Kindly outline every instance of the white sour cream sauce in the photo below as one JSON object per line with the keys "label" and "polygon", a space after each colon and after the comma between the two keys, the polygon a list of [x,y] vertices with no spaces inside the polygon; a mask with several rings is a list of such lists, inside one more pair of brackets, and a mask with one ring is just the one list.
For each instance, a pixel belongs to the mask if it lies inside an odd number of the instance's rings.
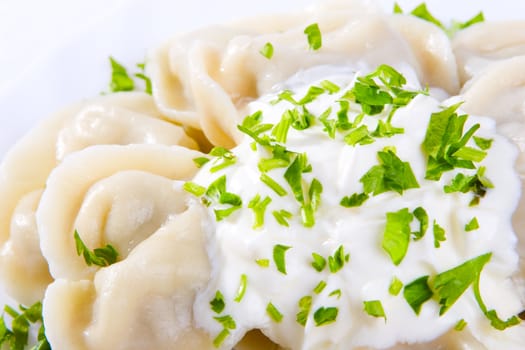
{"label": "white sour cream sauce", "polygon": [[[394,275],[406,284],[424,275],[434,275],[460,265],[467,260],[489,252],[494,255],[481,274],[481,292],[488,307],[496,309],[503,320],[522,309],[518,293],[509,278],[518,268],[517,240],[510,222],[520,196],[520,181],[513,167],[518,152],[508,140],[496,133],[494,120],[470,115],[464,130],[478,122],[481,126],[476,135],[494,140],[487,156],[480,164],[487,167],[486,176],[495,184],[477,206],[468,206],[473,194],[445,194],[443,188],[458,171],[446,172],[440,181],[425,181],[426,159],[421,147],[431,114],[442,109],[443,103],[431,96],[418,95],[409,105],[397,111],[391,121],[394,126],[404,128],[405,133],[388,138],[377,138],[373,144],[352,147],[344,143],[342,134],[338,133],[335,140],[329,138],[320,122],[301,132],[290,127],[286,148],[307,155],[313,171],[302,176],[309,184],[315,176],[323,185],[320,207],[315,214],[316,224],[311,228],[303,227],[300,208],[283,176],[285,168],[271,170],[268,174],[289,193],[281,198],[260,180],[259,159],[272,157],[262,147],[252,150],[249,136],[232,151],[237,157],[236,164],[213,174],[209,172],[210,164],[204,167],[193,181],[206,187],[221,175],[227,176],[227,190],[243,197],[243,208],[222,221],[215,222],[213,208],[209,208],[208,237],[208,252],[212,266],[212,276],[206,289],[198,294],[194,309],[198,326],[207,330],[214,338],[224,327],[213,317],[231,315],[237,325],[221,346],[230,349],[248,330],[259,329],[281,346],[292,349],[350,349],[358,347],[384,348],[400,343],[427,342],[450,330],[463,318],[475,337],[489,348],[518,348],[524,340],[522,326],[514,327],[502,332],[493,329],[477,305],[470,287],[441,318],[436,300],[425,302],[419,315],[415,314],[401,293],[395,297],[388,292]],[[406,190],[403,195],[391,191],[374,196],[358,208],[344,208],[339,204],[342,197],[363,192],[363,186],[359,179],[372,167],[378,164],[377,152],[393,145],[399,159],[409,162],[421,188]],[[410,242],[407,254],[399,266],[395,266],[381,246],[387,213],[407,208],[411,211],[421,205],[429,214],[429,229],[423,239]],[[321,95],[306,107],[318,117],[331,105],[333,118],[339,109],[338,99],[354,84],[355,76],[372,72],[361,67],[362,73],[339,67],[320,67],[301,73],[280,87],[292,90],[298,98],[304,96],[310,86],[326,78],[342,87],[339,93]],[[292,109],[294,105],[285,101],[272,105],[277,95],[267,95],[249,104],[249,114],[261,109],[264,123],[277,123],[286,109]],[[350,256],[349,262],[337,273],[317,272],[311,265],[313,251],[325,257],[332,255],[341,244]],[[256,194],[273,199],[265,211],[264,227],[253,229],[254,213],[246,205]],[[319,307],[338,307],[337,321],[327,325],[316,326],[312,315]],[[297,323],[298,301],[307,294],[313,298],[310,314],[305,327]],[[272,257],[273,248],[277,243],[291,247],[286,253],[286,275],[278,271]],[[363,301],[381,300],[387,319],[373,317],[364,312]],[[282,208],[294,214],[289,227],[279,225],[271,213]],[[445,229],[447,240],[435,249],[432,228],[434,220]],[[215,314],[209,305],[217,290],[223,294],[226,305],[223,313]],[[421,88],[414,73],[407,67],[398,67],[409,80],[407,88],[414,90]],[[266,308],[270,301],[284,316],[278,324],[267,315]],[[247,276],[246,293],[240,302],[235,301],[242,274]],[[464,226],[475,216],[481,228],[466,233]],[[319,295],[313,291],[321,280],[328,284]],[[377,123],[375,117],[364,117],[372,131]],[[256,263],[256,259],[269,259],[270,265],[266,269]],[[351,111],[348,119],[353,120],[357,111]],[[339,289],[341,297],[329,293]]]}

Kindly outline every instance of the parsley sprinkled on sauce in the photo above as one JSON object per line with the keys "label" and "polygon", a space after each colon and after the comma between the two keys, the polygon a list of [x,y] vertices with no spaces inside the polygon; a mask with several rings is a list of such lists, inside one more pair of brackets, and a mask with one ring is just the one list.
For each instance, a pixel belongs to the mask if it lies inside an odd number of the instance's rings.
{"label": "parsley sprinkled on sauce", "polygon": [[338,308],[334,307],[321,307],[315,311],[313,316],[315,323],[316,326],[322,326],[327,325],[336,321],[337,320],[338,312],[339,312]]}
{"label": "parsley sprinkled on sauce", "polygon": [[38,344],[33,347],[32,350],[50,350],[51,348],[46,338],[42,315],[42,302],[37,302],[29,307],[25,307],[19,304],[19,312],[12,307],[7,305],[4,308],[4,312],[9,315],[12,319],[10,328],[7,326],[4,314],[0,319],[0,345],[3,349],[18,350],[24,350],[28,343],[31,324],[40,324],[37,337]]}
{"label": "parsley sprinkled on sauce", "polygon": [[272,214],[278,223],[283,226],[288,227],[289,227],[289,225],[288,220],[292,218],[293,214],[288,211],[284,210],[278,210],[274,211],[273,210]]}
{"label": "parsley sprinkled on sauce", "polygon": [[396,277],[394,276],[391,281],[389,288],[389,293],[394,296],[397,296],[403,288],[403,282]]}
{"label": "parsley sprinkled on sauce", "polygon": [[222,313],[225,307],[225,304],[224,297],[220,291],[216,291],[215,297],[210,302],[210,306],[213,311],[218,314]]}
{"label": "parsley sprinkled on sauce", "polygon": [[265,268],[269,267],[270,263],[270,260],[268,259],[257,259],[255,262],[261,267]]}
{"label": "parsley sprinkled on sauce", "polygon": [[350,258],[349,254],[345,253],[344,247],[342,245],[337,248],[333,255],[328,257],[328,266],[331,273],[335,273],[342,269],[344,265],[348,262]]}
{"label": "parsley sprinkled on sauce", "polygon": [[343,292],[339,289],[337,289],[330,292],[328,296],[331,297],[336,297],[338,299],[341,297],[342,293]]}
{"label": "parsley sprinkled on sauce", "polygon": [[364,306],[364,309],[367,314],[374,317],[381,317],[385,319],[386,322],[386,317],[381,301],[377,300],[371,300],[369,301],[365,301],[363,302]]}
{"label": "parsley sprinkled on sauce", "polygon": [[196,165],[199,169],[200,168],[204,165],[210,161],[210,159],[206,157],[196,157],[198,158],[194,158],[193,161]]}
{"label": "parsley sprinkled on sauce", "polygon": [[317,23],[313,23],[305,28],[304,32],[307,36],[307,38],[310,49],[315,50],[319,50],[322,46],[322,37],[321,32]]}
{"label": "parsley sprinkled on sauce", "polygon": [[312,256],[313,260],[311,264],[314,269],[319,272],[320,272],[326,267],[327,263],[326,259],[322,256],[321,255],[316,253],[312,253]]}
{"label": "parsley sprinkled on sauce", "polygon": [[310,296],[305,296],[300,299],[298,303],[299,311],[296,316],[296,320],[300,325],[305,326],[311,309],[312,303],[312,297]]}
{"label": "parsley sprinkled on sauce", "polygon": [[281,273],[286,275],[286,264],[285,260],[286,256],[286,252],[292,247],[279,244],[274,246],[273,251],[273,259],[277,269]]}
{"label": "parsley sprinkled on sauce", "polygon": [[464,330],[467,325],[467,322],[463,319],[461,319],[461,320],[457,322],[458,323],[454,326],[454,330],[459,331],[460,331]]}
{"label": "parsley sprinkled on sauce", "polygon": [[208,153],[216,158],[211,162],[215,165],[210,168],[210,172],[213,173],[223,169],[236,163],[236,158],[234,154],[229,150],[222,147],[215,147]]}
{"label": "parsley sprinkled on sauce", "polygon": [[478,221],[476,217],[473,217],[465,226],[465,231],[468,232],[473,231],[479,229],[479,225]]}
{"label": "parsley sprinkled on sauce", "polygon": [[341,206],[349,208],[354,207],[358,207],[360,206],[369,199],[369,198],[368,194],[364,193],[355,193],[350,196],[343,197],[340,203]]}
{"label": "parsley sprinkled on sauce", "polygon": [[441,242],[446,241],[446,234],[444,229],[434,220],[433,227],[434,244],[435,248],[440,248],[441,244]]}
{"label": "parsley sprinkled on sauce", "polygon": [[217,316],[213,318],[220,323],[223,327],[223,330],[214,338],[213,343],[216,348],[220,347],[224,341],[230,334],[230,330],[234,330],[237,327],[235,322],[233,318],[229,315],[224,315],[226,316]]}
{"label": "parsley sprinkled on sauce", "polygon": [[419,230],[417,231],[412,232],[412,234],[414,238],[414,240],[418,240],[422,238],[425,234],[428,228],[428,215],[425,209],[421,207],[417,207],[413,212],[414,217],[419,221]]}
{"label": "parsley sprinkled on sauce", "polygon": [[104,247],[91,250],[85,245],[80,236],[77,230],[75,230],[74,235],[75,242],[77,254],[83,257],[87,265],[90,266],[94,265],[103,267],[108,266],[116,262],[119,255],[116,249],[110,244],[108,244]]}
{"label": "parsley sprinkled on sauce", "polygon": [[265,57],[265,58],[270,59],[272,58],[274,53],[274,49],[273,45],[269,42],[267,42],[261,49],[259,52]]}
{"label": "parsley sprinkled on sauce", "polygon": [[369,171],[362,176],[360,180],[364,187],[364,192],[368,194],[371,193],[375,196],[388,191],[394,191],[402,195],[405,190],[415,188],[419,188],[419,184],[417,181],[409,163],[407,162],[403,162],[395,153],[390,150],[386,151],[379,151],[378,156],[380,164],[372,167]]}
{"label": "parsley sprinkled on sauce", "polygon": [[143,80],[145,86],[143,91],[152,96],[152,84],[151,80],[145,73],[145,63],[139,63],[136,65],[140,70],[140,72],[134,74],[135,77],[140,79]]}
{"label": "parsley sprinkled on sauce", "polygon": [[396,212],[390,212],[386,214],[386,224],[383,236],[382,245],[383,248],[388,254],[395,265],[399,265],[407,253],[409,244],[411,231],[410,230],[410,224],[413,220],[413,216],[409,211],[407,207]]}
{"label": "parsley sprinkled on sauce", "polygon": [[281,322],[283,318],[283,315],[271,302],[267,304],[266,311],[267,313],[274,322],[279,323]]}
{"label": "parsley sprinkled on sauce", "polygon": [[429,276],[423,276],[405,285],[403,291],[403,295],[405,299],[410,306],[417,315],[419,315],[422,305],[427,301],[433,297],[433,293],[428,284]]}
{"label": "parsley sprinkled on sauce", "polygon": [[327,285],[328,284],[324,281],[320,281],[313,290],[314,293],[317,294],[321,294],[326,287]]}
{"label": "parsley sprinkled on sauce", "polygon": [[239,287],[237,291],[237,293],[234,299],[235,302],[240,302],[243,298],[245,294],[247,286],[247,280],[248,282],[247,276],[246,274],[242,274],[240,278],[240,282]]}
{"label": "parsley sprinkled on sauce", "polygon": [[264,219],[267,206],[272,202],[271,198],[267,196],[262,200],[258,193],[248,204],[248,208],[252,209],[254,213],[255,218],[253,227],[254,229],[262,227],[264,224]]}

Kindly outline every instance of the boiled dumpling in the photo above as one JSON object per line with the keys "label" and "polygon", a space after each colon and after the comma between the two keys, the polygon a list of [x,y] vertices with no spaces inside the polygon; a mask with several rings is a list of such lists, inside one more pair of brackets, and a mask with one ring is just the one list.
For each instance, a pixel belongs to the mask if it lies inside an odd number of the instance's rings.
{"label": "boiled dumpling", "polygon": [[211,338],[204,332],[194,326],[192,308],[196,290],[203,287],[209,278],[210,268],[204,245],[204,230],[202,224],[205,215],[203,209],[197,206],[192,206],[186,211],[170,218],[166,224],[142,242],[122,261],[101,269],[95,274],[94,279],[82,280],[59,279],[52,283],[48,289],[44,301],[43,313],[47,336],[54,350],[79,350],[188,349],[199,350],[214,349]]}
{"label": "boiled dumpling", "polygon": [[500,60],[517,56],[525,55],[525,21],[505,21],[503,22],[485,22],[476,24],[457,33],[453,40],[453,48],[458,64],[459,75],[462,84],[469,80],[491,63]]}
{"label": "boiled dumpling", "polygon": [[[340,3],[340,7],[334,10],[320,5],[315,11],[283,17],[279,15],[277,23],[267,25],[275,31],[264,30],[260,20],[255,26],[246,21],[235,23],[229,26],[217,26],[178,36],[169,41],[152,54],[148,65],[153,84],[153,94],[160,110],[175,121],[200,129],[213,144],[230,147],[238,143],[242,136],[236,127],[245,116],[246,103],[272,90],[297,73],[319,65],[329,65],[357,69],[364,64],[374,67],[384,63],[397,67],[408,65],[413,66],[424,84],[441,87],[449,92],[456,92],[459,87],[455,65],[449,41],[443,32],[433,25],[408,17],[400,16],[395,20],[381,14],[359,15],[366,11],[352,3],[344,6]],[[318,24],[322,33],[322,47],[316,51],[310,49],[303,28],[314,22]],[[265,57],[259,52],[267,43],[271,43],[274,49],[271,59]]]}
{"label": "boiled dumpling", "polygon": [[193,159],[203,154],[178,146],[144,145],[106,146],[93,146],[68,157],[51,173],[37,211],[37,224],[43,254],[49,264],[51,275],[56,278],[81,279],[91,277],[97,268],[87,266],[82,258],[77,255],[73,233],[76,229],[83,241],[92,249],[109,243],[118,247],[123,259],[138,244],[154,232],[165,223],[171,214],[178,213],[185,209],[183,190],[170,180],[188,180],[198,171]]}
{"label": "boiled dumpling", "polygon": [[[30,305],[42,298],[44,289],[51,278],[40,254],[35,255],[34,248],[39,246],[38,241],[32,243],[31,239],[38,239],[38,232],[30,232],[36,227],[24,224],[23,228],[19,227],[20,215],[31,221],[31,213],[24,209],[20,209],[27,196],[44,188],[48,176],[52,169],[69,154],[94,144],[127,144],[142,143],[179,144],[195,149],[196,143],[184,133],[183,128],[163,120],[151,97],[143,93],[121,93],[103,96],[77,104],[67,108],[47,119],[25,136],[7,155],[0,167],[0,242],[1,249],[0,253],[1,277],[10,295],[22,303]],[[33,196],[32,205],[33,210],[39,205]],[[16,213],[23,210],[23,214]],[[28,259],[29,254],[34,257]]]}

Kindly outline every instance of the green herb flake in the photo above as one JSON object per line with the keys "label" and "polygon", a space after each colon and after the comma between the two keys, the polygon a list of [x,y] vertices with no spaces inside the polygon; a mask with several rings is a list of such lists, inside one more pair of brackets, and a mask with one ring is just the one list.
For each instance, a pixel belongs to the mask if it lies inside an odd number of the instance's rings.
{"label": "green herb flake", "polygon": [[264,219],[267,206],[271,203],[272,199],[268,196],[261,200],[259,193],[248,203],[248,208],[252,209],[255,217],[253,227],[251,228],[256,229],[262,227],[264,224]]}
{"label": "green herb flake", "polygon": [[340,87],[336,84],[328,80],[323,80],[320,84],[322,88],[332,94],[336,93],[340,91]]}
{"label": "green herb flake", "polygon": [[440,248],[441,244],[441,242],[446,241],[446,234],[444,229],[434,220],[433,227],[434,244],[435,248]]}
{"label": "green herb flake", "polygon": [[204,165],[210,161],[210,159],[206,157],[196,157],[198,158],[194,158],[193,161],[196,165],[199,169],[200,168]]}
{"label": "green herb flake", "polygon": [[492,254],[488,253],[467,261],[464,263],[447,271],[440,273],[432,280],[432,286],[439,300],[440,307],[440,315],[443,315],[458,299],[465,291],[479,276],[485,264],[489,262]]}
{"label": "green herb flake", "polygon": [[395,276],[394,276],[391,281],[389,288],[389,293],[394,296],[397,296],[403,288],[403,282],[400,280]]}
{"label": "green herb flake", "polygon": [[278,271],[286,275],[286,267],[285,258],[286,252],[292,247],[279,244],[278,244],[273,247],[273,259]]}
{"label": "green herb flake", "polygon": [[327,263],[325,258],[322,256],[316,253],[312,253],[312,256],[313,260],[311,264],[311,265],[316,271],[321,272],[325,268]]}
{"label": "green herb flake", "polygon": [[75,230],[74,235],[75,242],[77,254],[84,257],[85,263],[89,266],[95,265],[98,266],[103,267],[111,265],[117,261],[119,255],[117,251],[111,244],[107,244],[104,248],[96,248],[92,251],[85,245],[80,236],[77,230]]}
{"label": "green herb flake", "polygon": [[220,291],[216,291],[215,297],[210,302],[210,306],[212,310],[213,311],[218,314],[222,313],[225,307],[225,304],[224,297]]}
{"label": "green herb flake", "polygon": [[269,42],[267,42],[261,49],[259,52],[265,57],[265,58],[270,59],[272,58],[274,53],[274,49],[273,45]]}
{"label": "green herb flake", "polygon": [[316,294],[320,294],[324,290],[327,285],[328,284],[324,281],[320,281],[313,290],[314,293]]}
{"label": "green herb flake", "polygon": [[396,1],[394,4],[393,11],[393,13],[398,14],[402,14],[403,12],[402,8],[400,6]]}
{"label": "green herb flake", "polygon": [[467,322],[463,319],[462,319],[458,321],[454,327],[454,330],[459,331],[460,331],[464,330],[467,325]]}
{"label": "green herb flake", "polygon": [[283,114],[280,121],[273,127],[271,135],[275,137],[276,142],[282,143],[286,143],[289,129],[292,123],[293,117],[293,112],[290,110],[286,110]]}
{"label": "green herb flake", "polygon": [[307,36],[307,38],[310,49],[314,50],[319,50],[322,46],[322,39],[321,32],[317,23],[313,23],[305,28],[304,32]]}
{"label": "green herb flake", "polygon": [[374,196],[388,191],[394,191],[401,194],[406,190],[420,187],[408,162],[404,162],[398,158],[396,154],[390,150],[386,151],[379,151],[378,156],[380,164],[372,167],[371,169],[360,178],[360,182],[363,183],[365,193],[373,193]]}
{"label": "green herb flake", "polygon": [[232,329],[230,330],[236,329],[236,323],[234,319],[229,315],[224,315],[226,316],[214,316],[213,318],[221,324],[224,328],[225,329]]}
{"label": "green herb flake", "polygon": [[493,140],[494,139],[488,139],[475,136],[473,136],[473,139],[475,143],[481,150],[485,150],[485,151],[491,148]]}
{"label": "green herb flake", "polygon": [[344,140],[346,144],[352,146],[361,145],[365,145],[370,144],[374,142],[374,140],[369,131],[367,126],[366,125],[362,125],[357,128],[353,130],[348,134],[345,136]]}
{"label": "green herb flake", "polygon": [[264,174],[261,174],[260,180],[276,193],[277,195],[281,196],[285,196],[288,192],[277,182],[268,175],[266,173],[262,173]]}
{"label": "green herb flake", "polygon": [[465,231],[468,232],[473,231],[479,229],[479,225],[478,221],[476,217],[473,217],[465,226]]}
{"label": "green herb flake", "polygon": [[301,215],[304,227],[313,227],[315,223],[315,218],[314,214],[320,204],[321,200],[321,195],[323,190],[323,186],[318,180],[314,178],[311,183],[308,193],[308,199],[304,203],[301,209]]}
{"label": "green herb flake", "polygon": [[316,327],[327,325],[336,321],[338,314],[338,308],[334,307],[321,307],[315,311],[313,316],[315,323]]}
{"label": "green herb flake", "polygon": [[46,337],[42,317],[42,302],[38,302],[28,307],[19,304],[20,312],[16,310],[8,305],[4,306],[4,311],[13,318],[11,322],[11,328],[8,327],[3,316],[0,319],[0,347],[7,348],[5,345],[9,344],[9,349],[14,350],[24,350],[28,342],[29,336],[29,332],[31,324],[36,324],[40,323],[37,340],[39,342],[32,349],[50,350],[51,348]]}
{"label": "green herb flake", "polygon": [[288,227],[289,227],[288,219],[292,218],[292,213],[288,212],[290,211],[282,210],[276,211],[278,210],[274,211],[273,210],[272,214],[278,223],[283,226]]}
{"label": "green herb flake", "polygon": [[302,106],[303,105],[307,104],[314,101],[317,97],[325,93],[325,89],[321,87],[320,87],[313,85],[314,86],[310,86],[305,96],[300,100],[299,100],[298,104]]}
{"label": "green herb flake", "polygon": [[134,90],[134,83],[133,79],[129,76],[125,67],[118,62],[111,56],[109,58],[111,65],[112,72],[111,75],[110,90],[111,92],[130,91]]}
{"label": "green herb flake", "polygon": [[311,309],[312,303],[312,297],[310,296],[305,296],[300,299],[298,303],[299,311],[296,316],[296,320],[300,325],[305,326]]}
{"label": "green herb flake", "polygon": [[386,224],[383,236],[382,245],[383,248],[388,254],[395,265],[399,265],[407,253],[410,239],[410,224],[413,220],[413,216],[409,211],[407,207],[396,212],[390,212],[386,214]]}
{"label": "green herb flake", "polygon": [[426,21],[433,23],[437,26],[442,29],[445,29],[444,25],[436,18],[431,14],[427,7],[425,3],[422,3],[412,10],[411,14]]}
{"label": "green herb flake", "polygon": [[419,240],[419,239],[423,238],[428,228],[428,219],[429,221],[428,215],[425,209],[421,207],[417,207],[413,212],[414,217],[418,220],[419,224],[419,231],[412,232],[412,234],[415,240]]}
{"label": "green herb flake", "polygon": [[385,319],[386,322],[386,317],[381,301],[377,300],[372,300],[370,301],[365,301],[363,302],[364,306],[364,309],[367,314],[374,317],[381,317]]}
{"label": "green herb flake", "polygon": [[328,263],[329,269],[331,273],[335,273],[342,269],[344,265],[344,264],[348,262],[350,258],[350,254],[345,254],[344,248],[341,244],[334,253],[333,255],[328,257]]}
{"label": "green herb flake", "polygon": [[279,323],[281,322],[283,318],[283,314],[270,302],[269,302],[266,308],[266,312],[274,322]]}
{"label": "green herb flake", "polygon": [[227,337],[230,335],[230,331],[228,329],[224,329],[214,338],[213,343],[213,345],[217,348],[219,348]]}
{"label": "green herb flake", "polygon": [[247,286],[247,278],[246,274],[241,274],[239,287],[238,288],[236,295],[234,299],[235,302],[240,302],[243,298],[245,294]]}
{"label": "green herb flake", "polygon": [[270,260],[268,259],[258,259],[254,261],[259,265],[259,266],[264,268],[268,268],[270,264]]}
{"label": "green herb flake", "polygon": [[184,183],[183,188],[185,191],[194,195],[197,197],[199,197],[205,194],[206,190],[206,188],[195,183],[190,181]]}
{"label": "green herb flake", "polygon": [[427,301],[433,297],[433,293],[428,284],[429,276],[423,276],[405,285],[403,292],[403,296],[407,302],[416,314],[419,315],[422,305]]}
{"label": "green herb flake", "polygon": [[341,297],[342,293],[343,292],[339,289],[337,289],[335,290],[331,292],[330,292],[328,296],[330,297],[335,296],[338,300]]}
{"label": "green herb flake", "polygon": [[368,194],[364,193],[355,193],[350,196],[351,197],[347,196],[343,197],[341,201],[340,200],[340,205],[347,208],[355,207],[359,207],[360,206],[369,199],[369,198]]}

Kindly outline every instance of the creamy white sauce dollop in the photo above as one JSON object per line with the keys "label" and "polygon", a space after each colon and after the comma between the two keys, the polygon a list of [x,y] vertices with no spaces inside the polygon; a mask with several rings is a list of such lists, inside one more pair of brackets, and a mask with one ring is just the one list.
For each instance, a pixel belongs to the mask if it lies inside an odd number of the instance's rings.
{"label": "creamy white sauce dollop", "polygon": [[[316,177],[323,186],[320,205],[315,214],[314,227],[305,227],[301,221],[300,208],[283,176],[286,168],[270,170],[267,174],[289,192],[281,197],[260,180],[259,159],[272,157],[263,147],[252,148],[253,139],[248,137],[232,151],[238,159],[235,164],[212,174],[209,162],[193,181],[205,187],[221,176],[226,175],[228,192],[240,195],[244,206],[222,221],[215,222],[213,207],[209,208],[208,252],[212,266],[212,277],[206,288],[198,295],[194,309],[197,324],[216,337],[224,327],[213,317],[231,315],[236,325],[221,345],[230,349],[248,330],[259,329],[283,347],[294,349],[348,349],[364,346],[383,348],[400,343],[427,342],[453,328],[462,318],[475,337],[490,348],[516,348],[523,340],[522,330],[495,331],[477,305],[470,287],[444,315],[439,316],[439,305],[434,299],[424,304],[419,315],[415,314],[401,293],[396,296],[389,294],[389,286],[394,276],[406,284],[424,275],[436,275],[485,253],[492,252],[492,257],[481,273],[481,292],[487,305],[497,310],[504,319],[520,311],[521,302],[509,278],[517,269],[516,237],[510,222],[520,194],[520,183],[514,167],[517,152],[514,146],[496,132],[495,123],[489,118],[469,116],[464,130],[477,123],[481,125],[476,135],[494,140],[487,156],[479,165],[487,167],[485,175],[495,184],[477,206],[469,206],[472,193],[444,193],[443,188],[460,171],[470,175],[476,171],[461,169],[445,173],[439,181],[424,180],[427,157],[421,149],[431,114],[441,110],[446,103],[421,93],[393,115],[392,124],[405,132],[388,138],[376,138],[373,144],[350,146],[343,141],[344,133],[337,133],[335,139],[330,139],[318,120],[308,129],[300,131],[290,128],[286,145],[289,150],[307,155],[313,171],[302,175],[308,185]],[[409,163],[420,186],[400,194],[390,191],[372,197],[360,207],[346,208],[340,205],[341,198],[364,191],[360,179],[370,168],[378,164],[377,152],[393,146],[399,159]],[[406,256],[397,267],[381,246],[387,214],[407,207],[411,212],[420,205],[429,214],[429,229],[423,239],[410,242]],[[346,69],[329,71],[319,80],[327,79],[342,87],[338,93],[321,95],[306,106],[317,117],[332,106],[331,119],[336,117],[341,96],[354,85],[356,76],[370,73],[361,67],[361,73]],[[273,105],[278,95],[269,95],[252,102],[249,113],[262,110],[264,123],[277,124],[285,111],[295,107],[285,100]],[[350,259],[339,272],[332,273],[326,268],[319,273],[311,265],[313,252],[328,258],[342,245]],[[300,98],[305,95],[310,85],[320,84],[316,74],[305,72],[284,84]],[[256,194],[272,199],[265,212],[263,227],[254,229],[254,212],[246,206]],[[316,327],[312,314],[321,307],[337,307],[338,313],[336,322]],[[311,310],[304,328],[296,320],[299,300],[305,296],[312,296]],[[278,271],[271,252],[276,244],[290,247],[286,252],[286,275]],[[387,319],[369,316],[363,309],[363,301],[381,300]],[[446,231],[446,239],[439,248],[435,248],[431,225],[435,221]],[[293,214],[288,227],[279,224],[271,213],[283,208]],[[209,305],[218,290],[224,296],[225,308],[219,315]],[[265,309],[270,301],[284,317],[279,323],[271,319]],[[409,79],[407,89],[418,90],[422,89],[408,69],[401,69]],[[365,116],[364,121],[371,131],[386,112],[379,116]],[[247,279],[245,294],[240,301],[235,301],[243,274]],[[466,233],[464,227],[475,216],[480,228]],[[318,295],[313,290],[323,280],[327,286]],[[348,117],[353,121],[359,108],[353,104]],[[264,268],[255,262],[259,259],[269,259],[269,266]]]}

